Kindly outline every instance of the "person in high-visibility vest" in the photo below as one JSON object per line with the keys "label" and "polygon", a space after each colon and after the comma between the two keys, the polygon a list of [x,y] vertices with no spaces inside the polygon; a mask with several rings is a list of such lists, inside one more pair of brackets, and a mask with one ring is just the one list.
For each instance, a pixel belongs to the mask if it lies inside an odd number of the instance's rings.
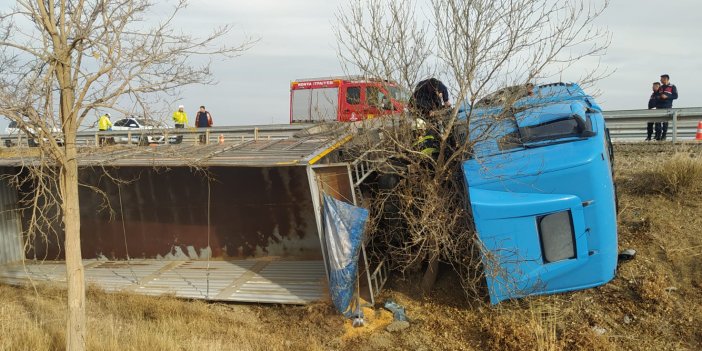
{"label": "person in high-visibility vest", "polygon": [[111,130],[112,126],[112,122],[110,120],[111,115],[108,112],[100,117],[98,124],[99,131],[104,131]]}
{"label": "person in high-visibility vest", "polygon": [[[107,114],[102,115],[99,120],[98,123],[98,127],[99,131],[106,131],[111,130],[112,126],[112,122],[110,121],[110,117],[111,117],[109,113],[105,113]],[[103,146],[106,142],[106,138],[102,135],[99,139],[99,145]]]}
{"label": "person in high-visibility vest", "polygon": [[187,115],[185,111],[184,113],[184,108],[183,104],[178,106],[178,111],[173,112],[173,117],[172,117],[175,124],[175,128],[184,128],[187,123]]}

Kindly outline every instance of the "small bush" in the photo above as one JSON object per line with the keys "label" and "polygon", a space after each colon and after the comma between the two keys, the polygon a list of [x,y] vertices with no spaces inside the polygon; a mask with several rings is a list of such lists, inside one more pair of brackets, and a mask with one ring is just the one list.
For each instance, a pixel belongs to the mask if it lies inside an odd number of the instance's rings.
{"label": "small bush", "polygon": [[495,316],[490,316],[482,323],[482,330],[485,336],[486,345],[488,350],[520,351],[527,350],[550,351],[558,351],[563,349],[563,342],[557,338],[557,328],[559,311],[554,305],[530,301],[526,310],[506,310]]}
{"label": "small bush", "polygon": [[572,325],[571,327],[565,330],[562,337],[565,345],[563,350],[570,351],[577,351],[581,350],[596,351],[607,351],[616,349],[615,345],[606,337],[595,332],[592,327],[585,325]]}
{"label": "small bush", "polygon": [[635,287],[635,290],[642,300],[647,303],[658,308],[666,308],[671,301],[670,298],[670,294],[666,291],[666,287],[669,286],[669,280],[663,273],[652,273],[639,282]]}
{"label": "small bush", "polygon": [[645,194],[658,193],[674,197],[687,194],[695,194],[702,193],[702,158],[698,156],[692,156],[686,153],[677,153],[661,163],[653,165],[651,170],[639,174],[636,180],[638,192]]}
{"label": "small bush", "polygon": [[494,350],[510,350],[515,351],[528,350],[534,347],[537,342],[537,334],[541,334],[544,332],[543,327],[537,321],[524,318],[518,318],[521,316],[511,315],[498,315],[498,316],[487,319],[483,325],[483,331],[486,335],[487,349]]}

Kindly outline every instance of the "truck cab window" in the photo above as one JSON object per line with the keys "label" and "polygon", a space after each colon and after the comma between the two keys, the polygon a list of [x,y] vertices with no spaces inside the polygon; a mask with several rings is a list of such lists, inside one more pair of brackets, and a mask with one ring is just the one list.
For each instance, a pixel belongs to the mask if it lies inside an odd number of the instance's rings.
{"label": "truck cab window", "polygon": [[361,91],[360,87],[348,87],[347,90],[346,99],[347,103],[352,104],[360,104],[361,99],[360,95]]}

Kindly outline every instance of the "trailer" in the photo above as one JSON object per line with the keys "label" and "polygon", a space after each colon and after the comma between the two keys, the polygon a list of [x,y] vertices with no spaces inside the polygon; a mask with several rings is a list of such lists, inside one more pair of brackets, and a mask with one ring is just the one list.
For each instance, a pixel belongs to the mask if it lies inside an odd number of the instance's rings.
{"label": "trailer", "polygon": [[[319,133],[318,127],[303,124],[292,126],[257,126],[237,139],[210,145],[163,145],[154,147],[118,146],[83,149],[79,157],[81,218],[81,247],[87,282],[108,291],[129,291],[152,295],[172,294],[179,297],[207,300],[302,304],[328,299],[328,267],[322,218],[322,195],[326,194],[351,204],[356,203],[358,186],[371,170],[360,160],[345,160],[339,148],[352,139],[348,132],[327,131]],[[17,189],[3,176],[0,180],[2,225],[0,229],[0,282],[14,284],[45,281],[64,283],[66,278],[61,222],[43,230],[49,235],[26,237],[30,211],[21,211],[18,199],[35,190],[29,181]],[[364,248],[359,265],[362,296],[372,302],[388,275],[382,262],[369,263]],[[0,172],[5,175],[28,176],[23,169],[37,160],[30,157],[5,157],[0,160]]]}

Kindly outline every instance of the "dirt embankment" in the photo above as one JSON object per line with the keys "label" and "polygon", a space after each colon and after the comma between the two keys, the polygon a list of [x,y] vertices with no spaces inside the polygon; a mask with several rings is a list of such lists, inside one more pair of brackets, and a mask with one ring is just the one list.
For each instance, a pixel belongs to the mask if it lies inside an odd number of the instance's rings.
{"label": "dirt embankment", "polygon": [[[163,297],[156,298],[124,294],[109,294],[93,291],[89,294],[89,348],[95,350],[330,350],[702,350],[702,181],[702,145],[679,147],[651,143],[616,146],[616,174],[619,192],[619,248],[635,248],[638,253],[635,259],[622,265],[615,279],[602,287],[572,293],[530,298],[490,306],[484,302],[467,302],[462,299],[459,285],[450,273],[443,273],[432,296],[422,299],[412,281],[395,279],[383,297],[393,299],[405,307],[411,322],[410,328],[392,332],[385,330],[392,318],[388,311],[366,309],[367,327],[354,329],[326,303],[304,306],[281,306],[203,303]],[[0,286],[0,350],[53,350],[63,348],[65,292],[47,287],[35,294],[34,290]]]}

